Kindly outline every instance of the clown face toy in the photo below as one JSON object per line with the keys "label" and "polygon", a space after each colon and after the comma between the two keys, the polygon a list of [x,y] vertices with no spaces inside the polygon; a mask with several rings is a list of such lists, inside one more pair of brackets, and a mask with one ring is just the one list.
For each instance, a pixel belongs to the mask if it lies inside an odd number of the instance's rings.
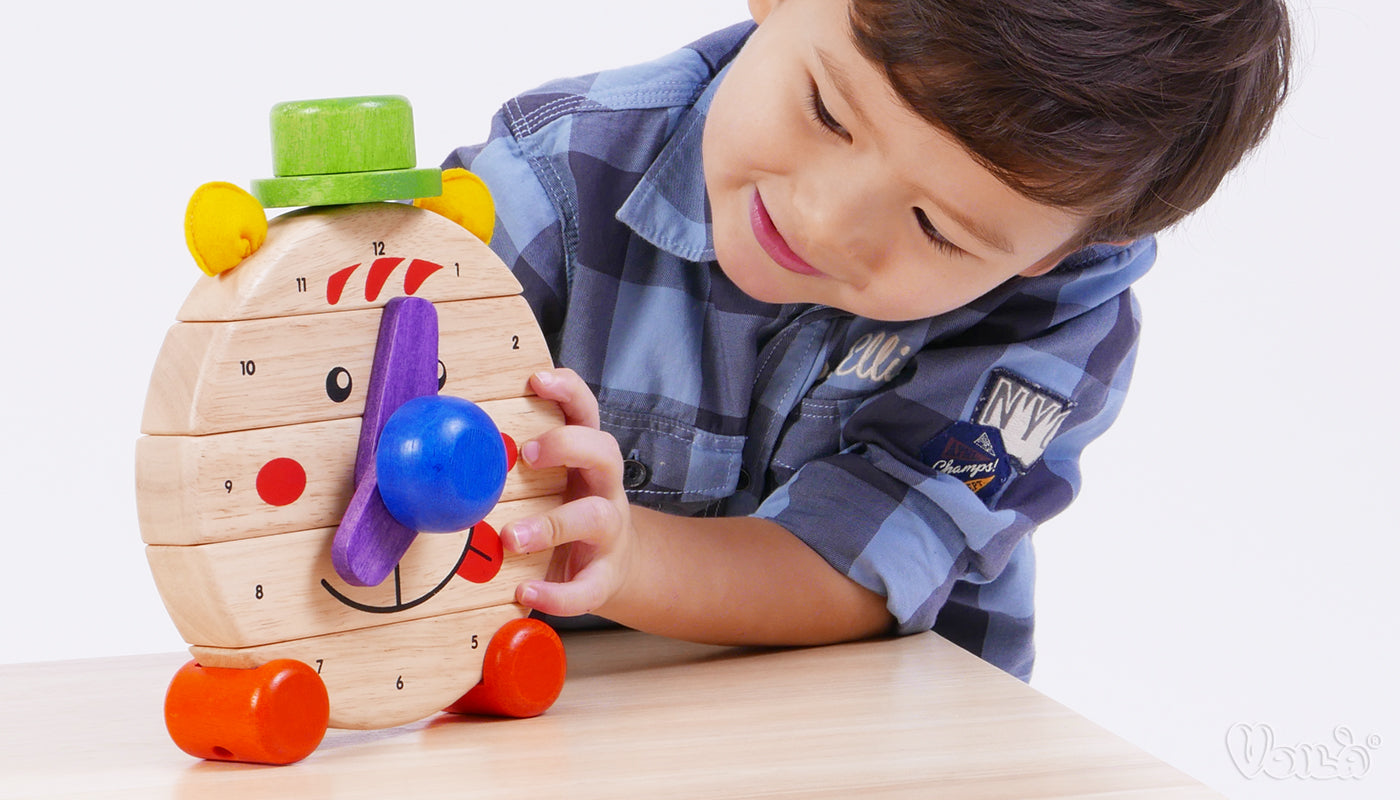
{"label": "clown face toy", "polygon": [[[166,724],[177,745],[198,758],[289,764],[314,752],[328,727],[364,729],[402,725],[442,710],[528,717],[546,711],[563,687],[564,659],[558,636],[512,601],[516,584],[545,573],[550,553],[504,557],[495,529],[508,520],[557,506],[565,481],[562,471],[515,468],[513,443],[564,423],[561,412],[526,388],[529,375],[552,366],[546,345],[512,274],[486,246],[494,216],[485,186],[462,170],[415,169],[411,109],[402,97],[373,97],[282,103],[272,113],[275,178],[252,182],[252,195],[228,183],[205,184],[194,193],[185,216],[186,240],[203,272],[166,336],[152,375],[137,450],[137,496],[142,536],[160,595],[194,659],[175,675],[166,699]],[[268,223],[264,207],[297,207]]]}

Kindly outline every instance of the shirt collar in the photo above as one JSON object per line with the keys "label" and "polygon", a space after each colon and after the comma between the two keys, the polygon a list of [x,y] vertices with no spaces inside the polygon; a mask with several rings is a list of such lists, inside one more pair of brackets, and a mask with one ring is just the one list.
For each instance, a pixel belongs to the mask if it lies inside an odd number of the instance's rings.
{"label": "shirt collar", "polygon": [[617,213],[617,219],[654,246],[680,258],[697,262],[715,260],[708,196],[703,176],[702,142],[706,115],[716,89],[728,70],[727,66],[711,80],[692,107],[685,111],[674,133]]}

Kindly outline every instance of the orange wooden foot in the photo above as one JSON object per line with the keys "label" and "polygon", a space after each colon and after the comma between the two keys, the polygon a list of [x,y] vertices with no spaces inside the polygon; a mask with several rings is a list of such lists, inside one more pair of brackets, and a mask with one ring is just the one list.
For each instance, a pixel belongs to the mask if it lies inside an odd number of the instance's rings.
{"label": "orange wooden foot", "polygon": [[541,621],[527,618],[512,621],[501,627],[491,639],[485,657],[482,682],[445,710],[455,713],[515,717],[520,718],[537,716],[549,708],[561,693],[566,671],[566,659],[562,643],[553,629]]}
{"label": "orange wooden foot", "polygon": [[176,673],[167,692],[165,706],[166,726],[174,743],[189,755],[205,759],[286,765],[301,760],[317,748],[327,730],[329,714],[328,694],[324,684],[313,668],[293,659],[274,660],[254,669],[206,668],[191,660]]}

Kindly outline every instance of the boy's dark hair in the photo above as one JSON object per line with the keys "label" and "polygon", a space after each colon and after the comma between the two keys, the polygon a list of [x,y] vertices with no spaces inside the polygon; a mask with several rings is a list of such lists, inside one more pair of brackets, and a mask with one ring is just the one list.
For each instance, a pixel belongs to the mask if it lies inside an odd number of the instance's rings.
{"label": "boy's dark hair", "polygon": [[1076,244],[1134,239],[1167,228],[1203,204],[1246,153],[1263,139],[1287,92],[1290,57],[1290,28],[1283,0],[851,0],[853,39],[863,55],[882,68],[895,91],[914,112],[953,136],[1003,182],[1035,201],[1088,214],[1089,220]]}

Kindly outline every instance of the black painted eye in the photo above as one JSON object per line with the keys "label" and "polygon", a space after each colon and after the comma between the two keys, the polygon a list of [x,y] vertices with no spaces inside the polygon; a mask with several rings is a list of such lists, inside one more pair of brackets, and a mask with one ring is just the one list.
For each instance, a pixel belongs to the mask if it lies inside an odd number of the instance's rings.
{"label": "black painted eye", "polygon": [[440,359],[438,362],[439,371],[438,378],[438,388],[440,392],[444,388],[447,381],[447,371],[444,363]]}
{"label": "black painted eye", "polygon": [[342,367],[335,367],[328,373],[325,383],[326,392],[330,400],[336,403],[341,403],[348,399],[352,391],[353,381],[349,371]]}

